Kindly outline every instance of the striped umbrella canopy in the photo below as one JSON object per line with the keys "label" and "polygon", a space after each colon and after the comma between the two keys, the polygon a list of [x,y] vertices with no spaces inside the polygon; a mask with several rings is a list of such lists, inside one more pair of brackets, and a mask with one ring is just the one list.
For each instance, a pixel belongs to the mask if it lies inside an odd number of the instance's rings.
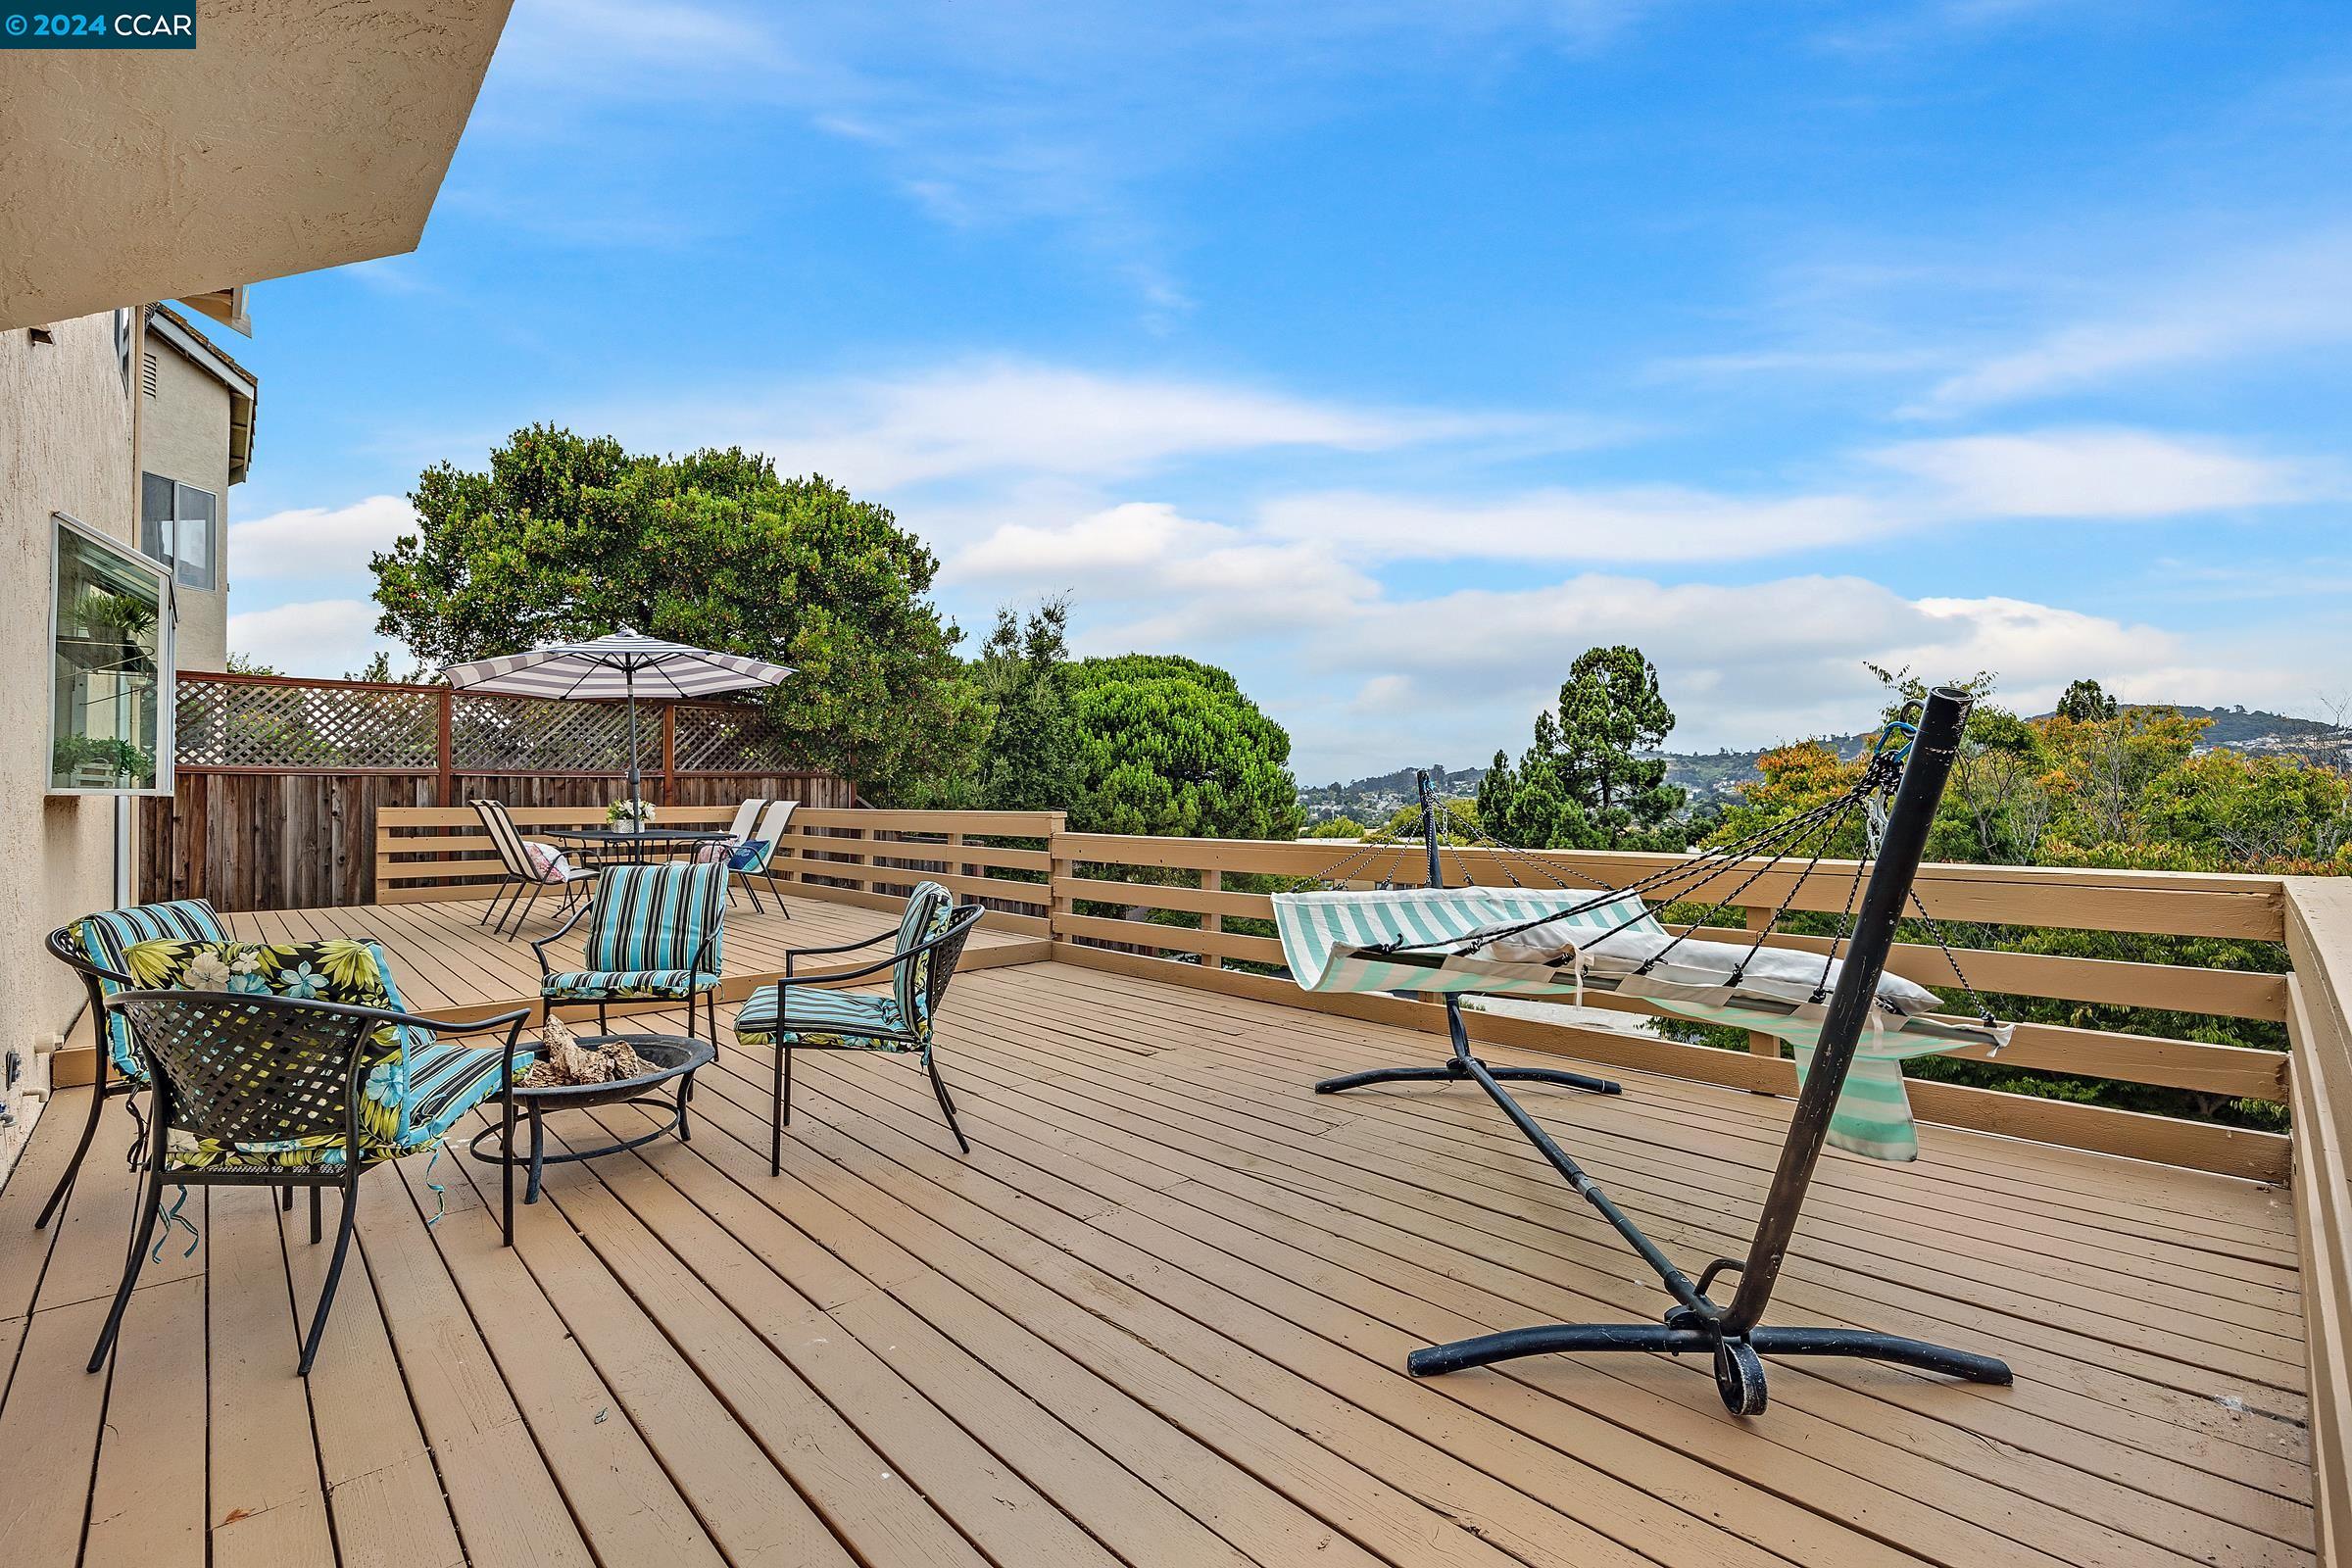
{"label": "striped umbrella canopy", "polygon": [[600,700],[625,699],[629,703],[628,799],[641,800],[635,705],[641,686],[648,695],[667,700],[707,696],[779,684],[795,672],[790,666],[644,636],[625,629],[587,641],[554,644],[520,653],[448,666],[443,674],[454,688],[554,699]]}

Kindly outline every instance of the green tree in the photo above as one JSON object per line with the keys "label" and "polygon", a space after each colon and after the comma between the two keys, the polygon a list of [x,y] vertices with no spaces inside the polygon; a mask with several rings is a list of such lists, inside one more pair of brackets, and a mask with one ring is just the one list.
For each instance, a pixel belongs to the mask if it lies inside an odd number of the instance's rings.
{"label": "green tree", "polygon": [[1088,831],[1222,838],[1293,839],[1301,824],[1287,731],[1261,711],[1225,670],[1177,656],[1131,655],[1081,661],[1067,666],[1065,679],[1082,781],[1070,808],[1071,825]]}
{"label": "green tree", "polygon": [[381,632],[397,636],[432,666],[520,650],[546,641],[602,634],[620,628],[790,663],[798,673],[769,698],[779,725],[809,763],[832,768],[885,802],[920,793],[932,780],[969,773],[987,723],[986,704],[953,650],[961,633],[928,600],[937,559],[889,513],[819,477],[780,478],[767,459],[736,449],[695,451],[682,458],[630,455],[617,441],[533,424],[491,453],[486,472],[441,464],[424,471],[411,496],[421,525],[373,561]]}
{"label": "green tree", "polygon": [[2119,708],[2117,700],[2105,692],[2097,679],[2082,678],[2073,681],[2060,699],[2056,709],[2057,715],[2080,723],[2117,717]]}
{"label": "green tree", "polygon": [[1686,830],[1673,819],[1684,803],[1684,791],[1665,782],[1666,761],[1637,754],[1656,748],[1672,730],[1676,718],[1662,697],[1657,670],[1636,648],[1622,645],[1589,650],[1577,659],[1560,690],[1556,710],[1537,715],[1532,745],[1515,765],[1499,751],[1477,792],[1479,820],[1501,841],[1529,848],[1681,849],[1688,843]]}
{"label": "green tree", "polygon": [[992,720],[972,792],[976,805],[995,809],[1067,810],[1080,792],[1079,749],[1066,688],[1068,601],[1058,598],[1048,600],[1024,619],[1010,607],[1004,607],[973,669],[978,684],[991,709]]}

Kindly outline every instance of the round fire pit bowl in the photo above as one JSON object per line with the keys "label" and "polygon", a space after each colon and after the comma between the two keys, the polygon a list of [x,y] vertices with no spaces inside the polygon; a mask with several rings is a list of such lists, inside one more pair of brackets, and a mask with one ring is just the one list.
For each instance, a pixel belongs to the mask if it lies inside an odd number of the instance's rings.
{"label": "round fire pit bowl", "polygon": [[[694,1073],[714,1059],[714,1046],[709,1041],[670,1035],[594,1034],[577,1036],[580,1044],[591,1048],[623,1041],[652,1067],[650,1071],[626,1079],[591,1084],[514,1088],[517,1114],[528,1125],[528,1152],[519,1153],[502,1142],[503,1126],[494,1124],[475,1134],[467,1152],[484,1163],[522,1166],[528,1171],[524,1202],[534,1203],[540,1195],[543,1171],[547,1165],[584,1160],[637,1149],[673,1132],[683,1143],[691,1139],[688,1111]],[[658,1124],[642,1134],[590,1148],[577,1148],[551,1154],[546,1152],[543,1117],[552,1111],[618,1104],[632,1104],[661,1115]],[[674,1092],[662,1093],[662,1086],[675,1083]]]}

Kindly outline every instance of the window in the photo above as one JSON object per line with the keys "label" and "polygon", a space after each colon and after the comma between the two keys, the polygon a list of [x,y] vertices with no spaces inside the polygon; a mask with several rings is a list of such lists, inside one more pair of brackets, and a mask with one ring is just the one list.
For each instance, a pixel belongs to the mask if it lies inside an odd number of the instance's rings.
{"label": "window", "polygon": [[61,514],[56,515],[51,614],[52,683],[49,790],[53,793],[167,793],[172,789],[172,703],[174,675],[172,653],[170,588],[166,571]]}
{"label": "window", "polygon": [[210,591],[216,584],[215,549],[218,539],[218,498],[212,493],[151,473],[142,474],[141,551],[157,562],[175,566],[177,581],[183,586]]}

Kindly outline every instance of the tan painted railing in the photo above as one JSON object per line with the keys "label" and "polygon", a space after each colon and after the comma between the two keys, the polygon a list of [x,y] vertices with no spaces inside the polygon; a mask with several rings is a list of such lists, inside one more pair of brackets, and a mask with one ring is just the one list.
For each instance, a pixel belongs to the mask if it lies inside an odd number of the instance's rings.
{"label": "tan painted railing", "polygon": [[[1014,934],[1053,937],[1057,957],[1293,1005],[1437,1029],[1437,1006],[1389,997],[1318,997],[1238,964],[1279,965],[1279,944],[1229,924],[1272,916],[1268,896],[1233,887],[1235,878],[1313,878],[1349,852],[1329,844],[1132,837],[1065,832],[1056,813],[803,808],[775,863],[779,879],[809,895],[883,906],[925,876],[992,906],[991,925]],[[2284,884],[2275,877],[1931,864],[1917,885],[1928,911],[1950,921],[2284,942],[2288,935]],[[2265,1180],[2285,1179],[2290,1144],[2281,1134],[1914,1079],[1914,1108],[1931,1121]],[[2290,1015],[2290,979],[2278,974],[1965,949],[1967,975],[1982,992],[2280,1022]],[[2287,1054],[2027,1021],[2000,1059],[2011,1066],[2278,1103],[2291,1099]],[[1476,1012],[1479,1037],[1767,1093],[1793,1094],[1794,1072],[1776,1045],[1747,1055],[1657,1037]],[[375,874],[381,902],[480,898],[500,875],[473,813],[462,808],[387,808],[379,814]],[[1768,871],[1741,894],[1741,907],[1758,920],[1774,908],[1841,909],[1854,877],[1851,861]],[[1677,862],[1675,857],[1552,851],[1539,857],[1573,884],[1625,885]],[[1494,884],[1530,876],[1525,860],[1448,850],[1448,870]],[[1380,850],[1352,865],[1352,877],[1412,882],[1422,872],[1418,850]],[[1948,985],[1952,974],[1934,946],[1900,945],[1890,966],[1921,983]],[[593,808],[520,808],[513,813],[523,828],[602,825]],[[730,808],[668,808],[662,821],[694,828],[724,825]],[[1690,897],[1728,895],[1749,872],[1734,866]],[[1135,918],[1158,909],[1202,917],[1198,929]],[[1823,939],[1773,933],[1771,944],[1820,952]],[[1594,997],[1596,1004],[1642,1013],[1639,1001]]]}
{"label": "tan painted railing", "polygon": [[[1348,854],[1330,844],[1187,840],[1064,833],[1054,839],[1056,954],[1079,955],[1085,944],[1116,945],[1086,961],[1337,1012],[1438,1027],[1439,1008],[1384,997],[1308,997],[1287,982],[1235,971],[1226,960],[1280,963],[1277,942],[1221,928],[1234,917],[1270,918],[1267,896],[1230,890],[1233,876],[1314,877]],[[2281,942],[2285,930],[2279,878],[1935,865],[1922,869],[1917,890],[1932,915],[1957,921]],[[2289,1144],[2281,1135],[1915,1079],[1911,1092],[1917,1113],[1934,1121],[2262,1179],[2284,1177]],[[2284,976],[2037,955],[1963,952],[1968,976],[1981,991],[2279,1021],[2287,1014]],[[2024,1022],[2001,1060],[2016,1066],[2276,1102],[2288,1098],[2283,1053]],[[1663,1039],[1476,1013],[1472,1031],[1484,1038],[1755,1090],[1793,1094],[1794,1066],[1773,1053],[1748,1056]],[[1751,910],[1843,908],[1853,880],[1853,862],[1765,872],[1739,897]],[[1540,856],[1573,885],[1624,886],[1678,862],[1672,856],[1550,852]],[[1447,872],[1497,884],[1532,878],[1525,860],[1483,852],[1446,851]],[[1193,930],[1077,912],[1077,901],[1215,916],[1219,929]],[[1417,882],[1423,873],[1420,850],[1408,847],[1377,853],[1350,865],[1350,877]],[[1950,985],[1952,975],[1935,947],[1903,945],[1892,959],[1894,970],[1925,983]],[[1732,866],[1685,895],[1692,899],[1730,895],[1754,867]],[[1820,951],[1820,939],[1774,934],[1772,944]],[[1649,1011],[1634,999],[1592,998],[1615,1010]],[[1184,964],[1116,948],[1198,957]]]}
{"label": "tan painted railing", "polygon": [[[992,905],[991,925],[1011,933],[1048,936],[1047,842],[1059,824],[1058,813],[1004,811],[906,811],[803,808],[798,810],[771,865],[777,880],[792,891],[871,903],[890,902],[920,880],[939,881],[959,896]],[[377,812],[375,881],[378,904],[483,899],[504,875],[475,811],[463,808],[386,808]],[[526,838],[543,829],[604,827],[606,814],[597,808],[516,807],[510,813]],[[698,829],[724,828],[736,812],[732,805],[661,808],[657,825]]]}
{"label": "tan painted railing", "polygon": [[2295,1198],[2310,1385],[2310,1429],[2319,1523],[2319,1562],[2352,1562],[2352,881],[2294,877],[2285,884],[2287,940],[2294,970],[2289,982],[2290,1083],[2293,1117],[2292,1186]]}

